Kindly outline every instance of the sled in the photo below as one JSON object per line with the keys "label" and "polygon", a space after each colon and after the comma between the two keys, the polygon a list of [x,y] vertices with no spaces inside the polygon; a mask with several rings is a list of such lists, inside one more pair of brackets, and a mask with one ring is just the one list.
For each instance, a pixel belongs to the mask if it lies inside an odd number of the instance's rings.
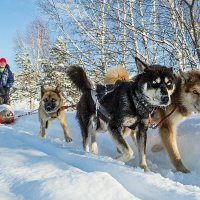
{"label": "sled", "polygon": [[3,105],[0,105],[0,124],[9,124],[14,122],[15,120],[15,114],[12,108],[11,107],[11,106],[5,104],[1,104]]}

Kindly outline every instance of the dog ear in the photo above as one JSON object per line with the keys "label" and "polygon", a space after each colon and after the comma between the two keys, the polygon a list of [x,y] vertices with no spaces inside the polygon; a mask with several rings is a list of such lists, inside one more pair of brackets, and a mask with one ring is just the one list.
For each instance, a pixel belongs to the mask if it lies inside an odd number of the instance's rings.
{"label": "dog ear", "polygon": [[135,57],[136,67],[137,65],[138,73],[140,74],[146,71],[149,67],[149,65],[141,60],[137,57]]}
{"label": "dog ear", "polygon": [[45,89],[43,85],[41,87],[41,98],[42,98],[45,92]]}
{"label": "dog ear", "polygon": [[179,73],[182,81],[184,82],[188,80],[188,78],[187,74],[180,69],[179,68]]}
{"label": "dog ear", "polygon": [[61,86],[62,85],[58,84],[55,90],[56,93],[61,93]]}

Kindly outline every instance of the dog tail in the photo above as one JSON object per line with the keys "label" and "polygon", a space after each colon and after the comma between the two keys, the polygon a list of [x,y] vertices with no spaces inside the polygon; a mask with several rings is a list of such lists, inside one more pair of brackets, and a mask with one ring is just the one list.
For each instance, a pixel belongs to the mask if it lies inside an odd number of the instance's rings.
{"label": "dog tail", "polygon": [[128,72],[124,67],[120,66],[117,66],[108,71],[105,75],[104,82],[106,85],[110,85],[111,83],[111,85],[116,83],[116,81],[120,80],[125,82],[129,82],[129,76]]}
{"label": "dog tail", "polygon": [[69,76],[71,80],[75,85],[75,86],[83,92],[91,89],[92,87],[90,81],[89,81],[85,72],[81,67],[76,65],[72,65],[67,71],[67,75]]}

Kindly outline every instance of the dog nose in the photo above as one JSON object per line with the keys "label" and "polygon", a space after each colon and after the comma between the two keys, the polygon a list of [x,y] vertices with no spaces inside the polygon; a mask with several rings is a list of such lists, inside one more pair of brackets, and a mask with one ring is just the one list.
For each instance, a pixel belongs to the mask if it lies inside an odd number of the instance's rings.
{"label": "dog nose", "polygon": [[50,105],[49,107],[48,105],[46,108],[47,111],[50,111],[51,109]]}
{"label": "dog nose", "polygon": [[169,97],[166,95],[162,96],[161,99],[162,103],[167,104],[169,100]]}

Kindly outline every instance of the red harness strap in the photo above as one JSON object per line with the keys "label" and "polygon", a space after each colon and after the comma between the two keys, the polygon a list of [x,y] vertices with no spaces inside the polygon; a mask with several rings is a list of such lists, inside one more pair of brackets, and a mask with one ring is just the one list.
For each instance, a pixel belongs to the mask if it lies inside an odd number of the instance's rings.
{"label": "red harness strap", "polygon": [[171,112],[166,115],[159,121],[157,125],[151,126],[152,129],[155,129],[161,126],[164,121],[170,116],[174,113],[177,108],[177,106],[175,106],[171,111]]}

